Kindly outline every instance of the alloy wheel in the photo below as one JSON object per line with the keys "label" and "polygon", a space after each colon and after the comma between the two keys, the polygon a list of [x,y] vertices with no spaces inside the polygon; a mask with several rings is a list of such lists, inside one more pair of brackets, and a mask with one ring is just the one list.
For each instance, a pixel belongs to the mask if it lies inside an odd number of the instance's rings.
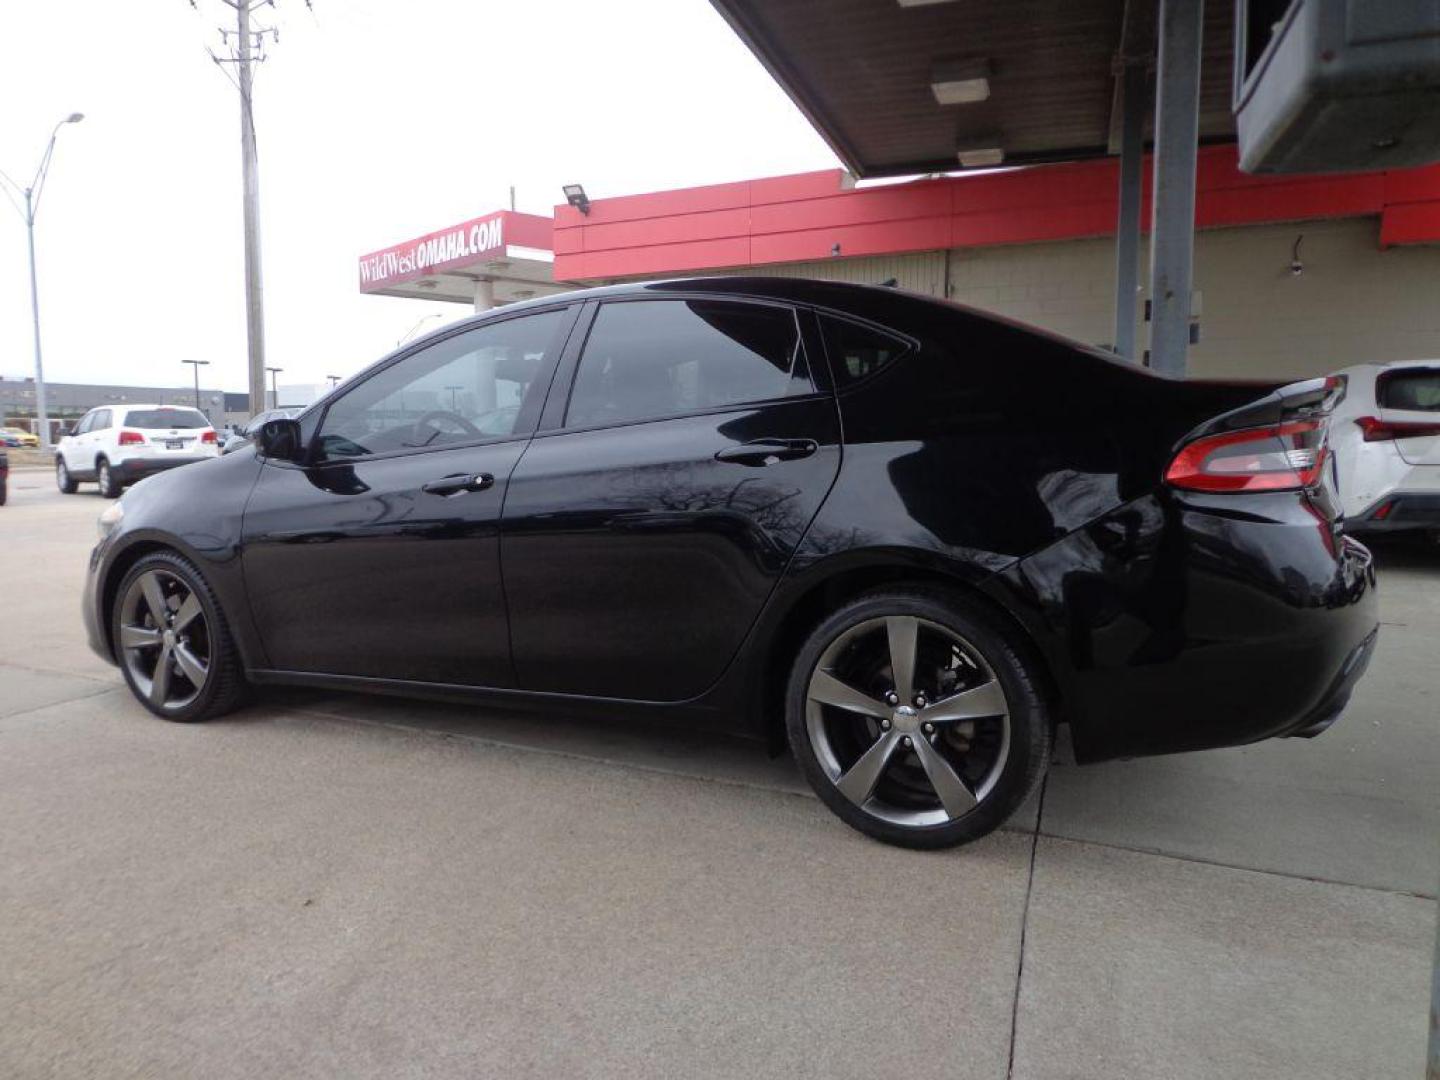
{"label": "alloy wheel", "polygon": [[945,825],[968,815],[989,795],[1003,772],[1010,750],[1010,711],[1005,692],[992,668],[968,640],[946,627],[917,616],[893,615],[863,621],[842,632],[822,651],[809,680],[806,696],[806,732],[820,767],[839,793],[869,815],[896,825],[914,827]]}
{"label": "alloy wheel", "polygon": [[191,704],[202,692],[209,677],[212,658],[212,637],[201,600],[180,576],[157,568],[133,579],[122,601],[118,640],[125,666],[139,693],[156,709],[176,712]]}

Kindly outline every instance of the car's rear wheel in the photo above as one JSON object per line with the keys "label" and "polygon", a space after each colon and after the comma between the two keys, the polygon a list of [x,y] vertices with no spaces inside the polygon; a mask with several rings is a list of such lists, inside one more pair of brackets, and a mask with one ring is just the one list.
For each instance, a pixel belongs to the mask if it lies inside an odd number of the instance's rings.
{"label": "car's rear wheel", "polygon": [[118,498],[121,493],[121,486],[114,474],[107,459],[101,458],[97,463],[97,471],[96,475],[100,493],[104,498]]}
{"label": "car's rear wheel", "polygon": [[132,693],[152,712],[170,721],[206,720],[232,710],[244,699],[245,685],[240,659],[217,599],[196,567],[173,552],[161,552],[143,558],[128,572],[117,593],[118,600],[112,615],[112,632],[117,658]]}
{"label": "car's rear wheel", "polygon": [[1052,718],[1024,642],[999,618],[960,597],[928,590],[895,589],[864,595],[833,613],[816,628],[799,651],[787,688],[786,719],[790,746],[805,776],[822,800],[847,824],[879,840],[914,848],[948,847],[977,839],[1001,825],[1023,802],[1042,778],[1052,748]]}
{"label": "car's rear wheel", "polygon": [[74,494],[78,487],[78,483],[69,472],[63,458],[57,456],[56,463],[56,480],[59,491],[64,494]]}

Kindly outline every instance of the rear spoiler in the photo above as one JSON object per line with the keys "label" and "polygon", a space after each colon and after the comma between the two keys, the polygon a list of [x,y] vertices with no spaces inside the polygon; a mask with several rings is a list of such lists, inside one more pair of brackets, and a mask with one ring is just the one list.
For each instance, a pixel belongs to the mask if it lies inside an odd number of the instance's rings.
{"label": "rear spoiler", "polygon": [[1219,415],[1199,425],[1180,440],[1177,447],[1201,437],[1279,424],[1287,421],[1326,418],[1344,398],[1347,388],[1347,376],[1337,374],[1284,385],[1255,401]]}

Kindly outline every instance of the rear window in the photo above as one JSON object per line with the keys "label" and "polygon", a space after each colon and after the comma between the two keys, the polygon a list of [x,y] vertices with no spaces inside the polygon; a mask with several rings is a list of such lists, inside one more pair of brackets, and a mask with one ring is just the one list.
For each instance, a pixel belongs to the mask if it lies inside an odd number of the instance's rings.
{"label": "rear window", "polygon": [[1377,388],[1378,403],[1382,408],[1415,411],[1440,411],[1440,369],[1416,369],[1385,372],[1379,378]]}
{"label": "rear window", "polygon": [[182,408],[164,408],[148,410],[132,410],[127,413],[125,421],[126,426],[144,429],[196,429],[210,426],[210,421],[200,412],[194,409]]}
{"label": "rear window", "polygon": [[822,320],[825,343],[835,384],[840,390],[889,366],[908,349],[906,342],[885,332],[846,320],[825,316]]}

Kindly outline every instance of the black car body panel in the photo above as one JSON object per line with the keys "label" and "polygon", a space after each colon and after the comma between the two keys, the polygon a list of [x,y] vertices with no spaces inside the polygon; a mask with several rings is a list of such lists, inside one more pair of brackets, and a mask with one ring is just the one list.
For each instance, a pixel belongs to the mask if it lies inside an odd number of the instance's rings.
{"label": "black car body panel", "polygon": [[[1369,552],[1336,534],[1337,511],[1325,490],[1209,495],[1168,489],[1161,479],[1179,444],[1198,431],[1265,422],[1312,403],[1306,394],[1267,383],[1168,381],[1079,345],[951,304],[892,290],[783,279],[721,278],[609,287],[512,307],[463,325],[566,306],[576,327],[542,373],[548,394],[510,439],[342,464],[266,461],[251,449],[142,483],[126,495],[124,523],[96,549],[86,607],[96,649],[109,658],[105,609],[134,545],[169,543],[198,561],[226,606],[252,678],[604,713],[618,702],[643,715],[763,737],[774,732],[774,687],[797,637],[825,604],[880,582],[917,581],[956,590],[1005,613],[1033,642],[1083,761],[1242,743],[1278,734],[1305,733],[1333,718],[1369,656],[1376,620]],[[809,393],[639,423],[565,428],[565,403],[595,305],[640,297],[737,297],[796,307],[814,385]],[[904,344],[900,359],[858,380],[837,380],[820,325],[834,318],[882,330]],[[468,471],[493,476],[493,489],[452,501],[421,492],[427,478]],[[756,440],[804,446],[794,458],[731,460]],[[306,441],[342,391],[300,418]],[[395,352],[376,371],[455,331],[453,327]]]}

